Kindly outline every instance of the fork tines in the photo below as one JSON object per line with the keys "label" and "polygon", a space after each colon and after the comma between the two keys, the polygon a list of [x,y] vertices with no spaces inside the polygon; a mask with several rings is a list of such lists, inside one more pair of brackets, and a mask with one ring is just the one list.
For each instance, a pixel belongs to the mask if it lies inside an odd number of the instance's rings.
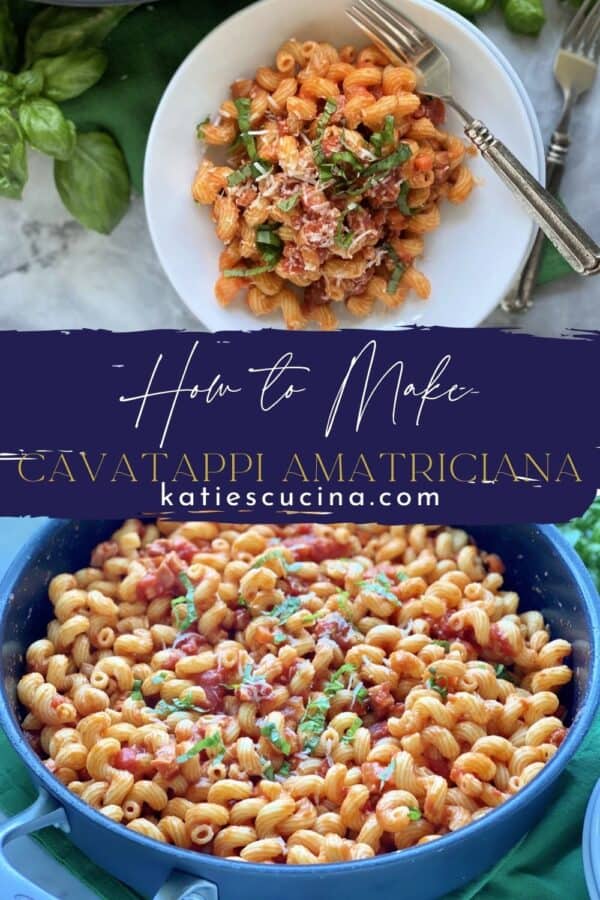
{"label": "fork tines", "polygon": [[564,32],[561,47],[567,51],[580,54],[596,61],[600,53],[600,0],[584,0]]}

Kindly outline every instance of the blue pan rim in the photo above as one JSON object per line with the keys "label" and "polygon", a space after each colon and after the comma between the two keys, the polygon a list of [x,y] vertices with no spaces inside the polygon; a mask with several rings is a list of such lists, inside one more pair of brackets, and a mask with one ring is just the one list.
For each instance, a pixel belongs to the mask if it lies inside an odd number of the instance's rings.
{"label": "blue pan rim", "polygon": [[[590,631],[591,645],[591,672],[581,706],[572,723],[567,737],[555,755],[538,776],[517,794],[485,817],[443,837],[444,850],[459,846],[477,833],[484,840],[489,831],[507,822],[558,778],[585,737],[600,703],[600,598],[589,573],[578,555],[554,525],[531,524],[556,549],[578,583],[585,600],[584,611]],[[109,829],[117,837],[125,838],[172,861],[172,869],[180,868],[186,871],[186,862],[193,860],[195,869],[199,859],[197,853],[157,842],[124,828],[101,814],[73,794],[49,773],[25,739],[11,710],[3,682],[0,686],[0,724],[13,748],[44,789],[67,810],[71,807],[97,825]],[[394,852],[367,859],[348,862],[300,866],[272,863],[268,870],[281,878],[310,881],[316,878],[352,874],[369,866],[369,871],[394,869],[400,857]],[[33,552],[62,528],[76,520],[51,519],[30,537],[13,560],[0,584],[0,619],[4,602]],[[220,871],[259,874],[265,874],[265,864],[226,860],[207,855],[202,857],[203,877],[218,879]],[[416,861],[428,854],[432,857],[441,850],[440,843],[436,842],[400,851],[402,862]]]}

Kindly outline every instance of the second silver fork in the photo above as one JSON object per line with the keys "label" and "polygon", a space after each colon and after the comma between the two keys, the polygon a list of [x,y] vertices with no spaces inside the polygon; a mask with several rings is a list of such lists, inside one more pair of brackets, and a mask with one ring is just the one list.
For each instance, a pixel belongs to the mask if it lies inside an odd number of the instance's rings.
{"label": "second silver fork", "polygon": [[556,200],[525,168],[499,139],[480,121],[472,117],[453,96],[451,88],[450,63],[444,52],[414,23],[382,0],[358,0],[347,11],[348,15],[392,61],[410,65],[417,69],[421,77],[419,89],[422,93],[442,99],[460,115],[465,125],[465,133],[480,151],[482,156],[525,207],[530,215],[576,272],[587,275],[600,273],[600,248],[572,218]]}

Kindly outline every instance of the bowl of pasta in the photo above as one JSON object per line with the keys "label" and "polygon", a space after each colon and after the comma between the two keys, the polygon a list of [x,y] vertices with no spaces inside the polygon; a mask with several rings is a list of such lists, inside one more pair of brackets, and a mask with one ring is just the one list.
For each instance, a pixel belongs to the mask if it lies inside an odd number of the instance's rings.
{"label": "bowl of pasta", "polygon": [[[499,860],[539,818],[560,787],[560,775],[588,729],[599,702],[600,628],[597,594],[579,558],[553,527],[526,525],[463,528],[367,525],[221,525],[211,522],[49,521],[21,552],[2,583],[0,724],[40,790],[39,801],[19,816],[0,825],[0,849],[16,835],[52,824],[64,829],[87,855],[145,896],[237,900],[241,878],[248,900],[311,897],[328,900],[334,890],[356,899],[371,891],[391,900],[400,884],[407,900],[432,900],[468,883]],[[38,900],[52,900],[11,868],[0,851],[2,885]]]}
{"label": "bowl of pasta", "polygon": [[[470,327],[479,324],[506,294],[520,270],[535,229],[513,196],[464,141],[459,120],[442,102],[421,96],[414,70],[393,64],[366,41],[344,14],[346,0],[292,0],[261,0],[221,24],[194,49],[174,76],[157,109],[147,144],[144,193],[150,233],[165,272],[188,307],[211,330],[266,327],[333,329],[339,327],[389,328],[414,324]],[[486,37],[463,18],[431,0],[402,0],[402,8],[445,49],[453,66],[454,93],[469,108],[478,110],[537,178],[544,178],[543,147],[535,115],[518,76]]]}

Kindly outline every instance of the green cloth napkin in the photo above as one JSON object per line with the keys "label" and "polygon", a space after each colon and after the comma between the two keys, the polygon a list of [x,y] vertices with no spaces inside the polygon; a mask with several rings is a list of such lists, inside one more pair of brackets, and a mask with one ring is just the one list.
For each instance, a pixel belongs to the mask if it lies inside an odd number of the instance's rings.
{"label": "green cloth napkin", "polygon": [[[82,130],[105,129],[118,139],[127,159],[134,187],[141,193],[144,151],[150,124],[161,96],[175,70],[195,45],[220,22],[236,11],[250,4],[248,0],[221,0],[214,2],[199,0],[161,0],[157,3],[141,7],[130,14],[109,36],[104,45],[109,54],[110,62],[107,72],[100,83],[80,97],[63,105],[65,112]],[[571,268],[547,241],[538,278],[538,284],[544,284],[572,272]],[[23,27],[36,6],[26,0],[12,0],[16,16]],[[201,83],[198,87],[197,120],[201,121],[211,111],[204,108]]]}
{"label": "green cloth napkin", "polygon": [[[585,809],[594,785],[600,776],[600,715],[595,721],[582,746],[561,778],[555,802],[538,824],[496,867],[466,889],[449,895],[445,900],[514,900],[518,897],[549,900],[585,900],[588,896],[585,886],[581,849],[581,836]],[[59,859],[90,889],[106,900],[136,900],[137,894],[101,870],[76,848],[62,832],[50,828],[33,836],[53,855]],[[0,730],[0,810],[12,816],[33,801],[35,793],[25,767]]]}

